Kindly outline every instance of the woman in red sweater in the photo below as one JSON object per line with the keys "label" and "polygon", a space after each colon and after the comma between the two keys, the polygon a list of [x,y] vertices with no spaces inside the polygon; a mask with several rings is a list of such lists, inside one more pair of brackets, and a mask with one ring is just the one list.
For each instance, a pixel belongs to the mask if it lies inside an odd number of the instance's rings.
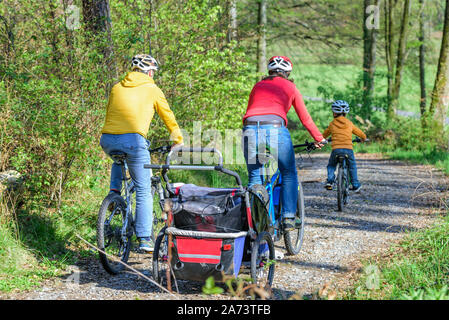
{"label": "woman in red sweater", "polygon": [[287,114],[292,104],[301,122],[313,138],[317,147],[321,148],[325,140],[308,113],[302,97],[296,86],[288,77],[292,69],[292,64],[289,58],[282,56],[273,56],[268,63],[268,69],[269,75],[265,77],[254,86],[250,95],[246,113],[243,118],[244,155],[246,160],[249,177],[249,187],[255,184],[263,184],[262,173],[263,164],[259,162],[257,155],[265,152],[266,147],[277,161],[282,177],[281,191],[282,217],[285,230],[294,230],[298,192],[298,180],[295,162],[295,155],[289,131],[286,126],[288,122]]}

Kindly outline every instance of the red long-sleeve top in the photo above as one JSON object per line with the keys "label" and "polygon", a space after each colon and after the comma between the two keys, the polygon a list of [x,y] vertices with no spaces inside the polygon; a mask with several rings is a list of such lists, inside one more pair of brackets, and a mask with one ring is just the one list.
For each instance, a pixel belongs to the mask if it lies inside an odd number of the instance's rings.
{"label": "red long-sleeve top", "polygon": [[302,96],[294,83],[281,77],[275,77],[273,78],[259,81],[252,89],[249,99],[246,113],[243,118],[243,122],[247,118],[253,116],[273,114],[282,117],[287,125],[287,114],[293,104],[293,106],[300,120],[303,125],[317,142],[324,140],[323,136],[311,117],[307,110]]}

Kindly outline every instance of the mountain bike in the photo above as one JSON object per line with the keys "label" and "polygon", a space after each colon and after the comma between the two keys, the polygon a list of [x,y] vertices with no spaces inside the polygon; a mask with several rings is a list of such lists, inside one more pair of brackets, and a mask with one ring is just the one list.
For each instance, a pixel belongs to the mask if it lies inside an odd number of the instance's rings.
{"label": "mountain bike", "polygon": [[[351,183],[349,172],[348,155],[344,154],[337,154],[336,157],[337,162],[336,173],[336,179],[333,184],[336,185],[337,193],[337,206],[339,212],[343,211],[344,207],[348,204],[349,200],[349,187]],[[353,143],[358,142],[362,142],[361,138],[357,138],[352,141]],[[369,141],[367,138],[365,141]],[[330,143],[331,139],[328,140]]]}
{"label": "mountain bike", "polygon": [[[269,152],[262,154],[258,154],[258,159],[263,165],[264,170],[263,177],[263,185],[255,185],[250,188],[250,191],[259,195],[264,201],[267,207],[268,217],[264,218],[258,217],[259,224],[266,225],[275,242],[280,240],[283,236],[286,249],[289,255],[294,255],[298,254],[302,246],[304,231],[305,212],[303,188],[300,180],[298,183],[298,197],[296,213],[296,217],[300,222],[295,225],[295,230],[284,230],[282,222],[282,205],[280,196],[282,191],[281,185],[282,181],[282,176],[278,167],[275,171],[270,167],[275,163],[274,158]],[[307,141],[303,144],[293,145],[294,149],[305,148],[302,151],[310,152],[316,149],[315,144]],[[257,226],[259,228],[264,230],[264,226]],[[271,176],[270,171],[274,172]]]}
{"label": "mountain bike", "polygon": [[[115,275],[122,271],[125,267],[123,263],[127,262],[132,248],[133,238],[135,234],[135,188],[134,183],[129,174],[126,153],[120,152],[115,152],[110,155],[114,162],[120,166],[122,170],[122,176],[123,182],[121,195],[117,193],[111,193],[106,196],[100,207],[97,220],[97,245],[100,250],[99,255],[100,261],[106,271],[111,274]],[[158,176],[151,176],[151,194],[154,203],[159,202],[159,206],[153,206],[153,215],[152,236],[153,240],[165,223],[166,218],[163,213],[162,207],[162,203],[166,195],[161,183],[161,178]],[[170,152],[171,146],[163,146],[155,149],[149,149],[150,154],[157,153],[164,154]]]}

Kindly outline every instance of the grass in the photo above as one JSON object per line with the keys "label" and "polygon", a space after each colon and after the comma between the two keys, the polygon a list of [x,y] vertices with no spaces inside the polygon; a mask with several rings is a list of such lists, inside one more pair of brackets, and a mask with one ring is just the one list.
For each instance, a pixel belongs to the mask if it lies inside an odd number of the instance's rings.
{"label": "grass", "polygon": [[449,216],[439,218],[437,223],[429,229],[412,233],[396,247],[392,247],[388,255],[376,261],[372,259],[365,262],[365,269],[379,270],[376,274],[364,272],[354,288],[345,293],[344,298],[354,300],[378,299],[389,300],[414,300],[421,299],[432,300],[449,299]]}

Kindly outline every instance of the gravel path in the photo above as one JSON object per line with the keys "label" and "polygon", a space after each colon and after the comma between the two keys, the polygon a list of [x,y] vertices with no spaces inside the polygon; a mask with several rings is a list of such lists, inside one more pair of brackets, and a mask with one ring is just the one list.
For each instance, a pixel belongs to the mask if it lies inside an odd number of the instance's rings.
{"label": "gravel path", "polygon": [[[321,288],[329,286],[329,290],[348,285],[350,276],[360,268],[360,260],[383,252],[393,243],[401,239],[406,232],[420,229],[430,225],[434,221],[436,208],[440,205],[438,199],[448,190],[449,182],[440,172],[428,166],[410,165],[403,162],[383,159],[380,155],[364,154],[357,154],[359,178],[363,185],[362,193],[351,195],[349,206],[342,212],[336,212],[336,192],[324,190],[322,183],[325,179],[328,154],[312,154],[311,159],[304,157],[306,167],[300,170],[300,178],[303,183],[306,202],[306,224],[303,248],[297,256],[285,256],[277,262],[273,287],[276,299],[288,299],[292,297],[313,297]],[[131,272],[127,272],[113,277],[104,272],[98,261],[94,259],[86,259],[69,268],[64,276],[46,281],[41,288],[35,291],[9,294],[0,298],[7,299],[80,299],[84,300],[99,299],[235,299],[229,294],[206,296],[201,293],[201,283],[182,281],[178,284],[180,293],[172,295],[162,292],[147,280]],[[133,253],[130,259],[131,266],[151,278],[151,256]],[[285,253],[283,240],[276,244],[276,249]]]}

